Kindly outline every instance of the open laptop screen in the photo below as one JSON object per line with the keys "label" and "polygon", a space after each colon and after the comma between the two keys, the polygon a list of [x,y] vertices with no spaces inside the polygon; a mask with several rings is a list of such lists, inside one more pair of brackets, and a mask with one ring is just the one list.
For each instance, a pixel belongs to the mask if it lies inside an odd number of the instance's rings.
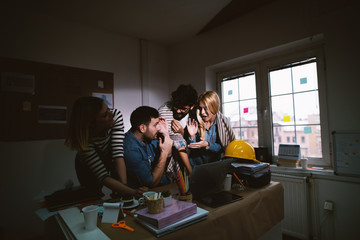
{"label": "open laptop screen", "polygon": [[218,192],[223,188],[223,183],[226,176],[230,168],[231,163],[236,159],[231,158],[227,159],[205,164],[199,165],[194,168],[190,177],[189,186],[190,184],[190,190],[193,196],[193,199],[198,200],[209,194],[213,193]]}

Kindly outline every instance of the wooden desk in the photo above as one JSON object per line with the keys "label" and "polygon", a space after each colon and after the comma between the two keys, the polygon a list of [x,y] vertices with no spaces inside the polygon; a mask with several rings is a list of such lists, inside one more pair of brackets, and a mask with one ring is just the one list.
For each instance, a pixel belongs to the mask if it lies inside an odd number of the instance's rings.
{"label": "wooden desk", "polygon": [[[185,228],[166,235],[160,238],[165,240],[169,239],[173,240],[176,239],[183,240],[191,236],[191,239],[204,239],[208,240],[229,239],[239,238],[248,240],[257,239],[281,221],[284,216],[284,193],[283,188],[279,182],[272,182],[263,188],[255,189],[249,189],[246,191],[232,191],[233,193],[242,195],[245,199],[217,208],[210,208],[198,202],[198,206],[210,211],[208,219],[197,223]],[[129,232],[125,230],[112,228],[110,224],[99,224],[98,227],[102,231],[111,239],[158,239],[134,220],[133,216],[127,216],[125,220],[128,225],[135,229],[135,232]]]}

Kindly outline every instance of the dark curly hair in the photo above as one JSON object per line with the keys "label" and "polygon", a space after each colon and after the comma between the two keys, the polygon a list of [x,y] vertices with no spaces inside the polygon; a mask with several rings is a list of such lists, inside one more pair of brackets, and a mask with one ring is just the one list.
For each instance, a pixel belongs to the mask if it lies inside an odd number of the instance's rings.
{"label": "dark curly hair", "polygon": [[195,90],[191,84],[187,85],[181,84],[175,91],[171,93],[171,99],[167,104],[167,106],[171,108],[175,106],[178,107],[188,106],[192,106],[196,105],[198,97],[197,91]]}

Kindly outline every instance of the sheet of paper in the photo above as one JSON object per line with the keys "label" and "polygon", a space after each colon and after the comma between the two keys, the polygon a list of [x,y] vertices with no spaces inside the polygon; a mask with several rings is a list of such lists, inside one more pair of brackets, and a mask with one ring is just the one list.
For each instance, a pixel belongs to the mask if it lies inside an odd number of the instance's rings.
{"label": "sheet of paper", "polygon": [[118,203],[105,203],[103,204],[104,210],[102,219],[102,223],[113,223],[117,222],[117,218],[118,218],[120,202],[116,202]]}

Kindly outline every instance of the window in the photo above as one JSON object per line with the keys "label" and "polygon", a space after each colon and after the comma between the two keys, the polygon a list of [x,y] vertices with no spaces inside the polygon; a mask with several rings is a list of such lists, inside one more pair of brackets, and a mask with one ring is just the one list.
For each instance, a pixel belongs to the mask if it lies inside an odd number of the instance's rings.
{"label": "window", "polygon": [[229,120],[237,138],[245,140],[249,142],[254,146],[258,146],[257,110],[256,92],[255,79],[255,72],[251,72],[243,75],[230,78],[224,78],[222,82],[222,106],[223,112]]}
{"label": "window", "polygon": [[[270,99],[272,112],[272,125],[275,132],[282,132],[283,136],[290,135],[293,143],[301,144],[302,149],[307,150],[302,152],[303,156],[316,157],[322,157],[321,152],[321,143],[314,140],[319,136],[321,127],[320,124],[320,115],[318,89],[317,69],[316,64],[316,58],[311,58],[303,61],[292,63],[269,70]],[[278,144],[274,144],[274,153],[278,152]],[[305,136],[309,137],[309,141],[305,143]]]}
{"label": "window", "polygon": [[278,153],[278,148],[281,143],[301,145],[301,154],[309,159],[309,163],[321,166],[330,166],[329,137],[326,113],[326,105],[323,55],[321,48],[315,48],[298,51],[283,51],[267,58],[263,57],[258,60],[250,60],[251,64],[247,65],[248,60],[234,69],[218,73],[218,85],[221,89],[222,111],[229,119],[238,139],[242,139],[251,143],[254,147],[263,146],[268,147],[275,157]]}

